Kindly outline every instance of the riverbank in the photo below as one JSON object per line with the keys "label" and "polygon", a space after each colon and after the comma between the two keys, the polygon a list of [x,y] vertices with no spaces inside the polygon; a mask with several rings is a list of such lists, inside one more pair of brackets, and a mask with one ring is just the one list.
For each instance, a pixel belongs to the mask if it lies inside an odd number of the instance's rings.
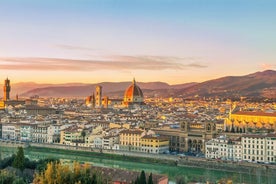
{"label": "riverbank", "polygon": [[[206,178],[212,178],[227,177],[235,176],[238,181],[246,183],[264,183],[276,183],[276,176],[274,176],[276,172],[275,166],[249,163],[240,163],[226,162],[211,160],[207,160],[202,158],[190,157],[179,158],[179,157],[171,155],[163,155],[144,154],[133,152],[128,152],[105,150],[91,150],[67,146],[54,144],[41,144],[33,143],[29,144],[15,143],[0,143],[0,146],[9,147],[13,150],[15,148],[19,146],[23,146],[27,155],[31,158],[39,159],[49,157],[55,157],[61,159],[75,160],[87,162],[93,160],[94,164],[101,163],[106,164],[107,162],[110,167],[118,167],[128,169],[133,169],[134,165],[139,165],[140,169],[150,168],[149,170],[155,169],[158,173],[169,174],[170,178],[174,178],[178,175],[189,175],[190,179],[201,177],[202,175]],[[162,171],[158,170],[162,167]],[[166,171],[166,169],[170,170],[172,171]],[[202,181],[206,181],[204,178]],[[188,172],[193,172],[192,174]]]}

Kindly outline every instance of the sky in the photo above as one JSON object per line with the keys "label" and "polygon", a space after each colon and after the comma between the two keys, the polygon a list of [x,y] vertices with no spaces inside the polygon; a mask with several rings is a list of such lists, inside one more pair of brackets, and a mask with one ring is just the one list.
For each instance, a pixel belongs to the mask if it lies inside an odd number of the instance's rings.
{"label": "sky", "polygon": [[269,69],[276,70],[276,10],[276,1],[272,0],[0,0],[0,81],[8,77],[14,82],[61,83],[79,82],[86,83],[130,81],[135,77],[136,81],[145,82],[162,81],[171,84],[176,84],[190,82],[200,82],[225,76],[232,76],[243,75]]}

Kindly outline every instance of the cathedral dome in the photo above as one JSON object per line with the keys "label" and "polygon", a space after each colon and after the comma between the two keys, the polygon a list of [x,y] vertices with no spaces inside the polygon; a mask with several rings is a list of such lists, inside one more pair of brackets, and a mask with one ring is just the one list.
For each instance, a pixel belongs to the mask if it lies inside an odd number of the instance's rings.
{"label": "cathedral dome", "polygon": [[135,78],[132,83],[126,90],[124,96],[124,102],[129,103],[142,103],[144,99],[143,93],[139,86],[136,83]]}

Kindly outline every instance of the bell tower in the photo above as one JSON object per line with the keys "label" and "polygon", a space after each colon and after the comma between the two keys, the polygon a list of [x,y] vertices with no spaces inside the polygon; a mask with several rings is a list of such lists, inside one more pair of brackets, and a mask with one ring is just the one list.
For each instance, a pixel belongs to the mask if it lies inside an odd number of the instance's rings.
{"label": "bell tower", "polygon": [[102,86],[98,85],[97,87],[96,85],[96,92],[95,107],[97,108],[101,108],[102,104]]}
{"label": "bell tower", "polygon": [[10,99],[10,92],[11,88],[10,84],[10,80],[7,78],[4,83],[4,85],[3,89],[4,93],[3,92],[4,96],[4,101],[6,101]]}

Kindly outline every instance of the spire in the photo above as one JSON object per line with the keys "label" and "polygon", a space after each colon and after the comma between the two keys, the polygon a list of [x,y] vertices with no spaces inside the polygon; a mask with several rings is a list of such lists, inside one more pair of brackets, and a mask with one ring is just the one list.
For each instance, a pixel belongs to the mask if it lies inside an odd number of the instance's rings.
{"label": "spire", "polygon": [[135,78],[134,76],[133,81],[133,82],[131,83],[136,84]]}

